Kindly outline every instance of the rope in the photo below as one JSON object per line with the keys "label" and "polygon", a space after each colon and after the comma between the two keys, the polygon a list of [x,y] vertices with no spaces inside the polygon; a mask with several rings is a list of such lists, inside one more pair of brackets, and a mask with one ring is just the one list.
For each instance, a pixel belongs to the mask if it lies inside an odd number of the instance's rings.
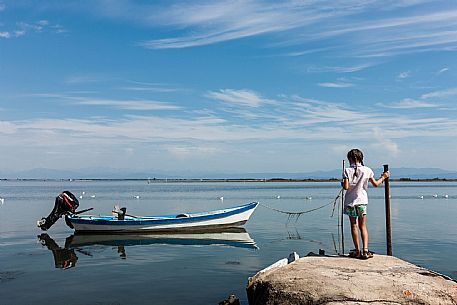
{"label": "rope", "polygon": [[336,203],[340,197],[343,189],[341,189],[338,194],[333,201],[330,202],[326,204],[309,210],[295,212],[287,211],[282,210],[274,208],[265,204],[259,203],[262,206],[266,208],[283,214],[287,214],[288,216],[288,221],[290,221],[290,219],[295,218],[295,222],[297,222],[300,216],[323,208],[332,204],[333,204],[333,209],[331,217],[333,217],[334,212],[336,204]]}

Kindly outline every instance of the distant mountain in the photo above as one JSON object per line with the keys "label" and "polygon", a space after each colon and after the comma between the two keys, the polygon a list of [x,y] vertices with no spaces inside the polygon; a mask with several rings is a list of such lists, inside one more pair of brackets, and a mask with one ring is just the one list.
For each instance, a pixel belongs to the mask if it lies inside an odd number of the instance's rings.
{"label": "distant mountain", "polygon": [[[73,170],[36,168],[31,170],[12,172],[0,172],[0,178],[7,179],[129,179],[168,178],[187,179],[196,178],[219,179],[250,179],[270,179],[274,178],[293,179],[322,179],[341,178],[341,170],[317,171],[297,173],[274,172],[254,173],[230,172],[214,172],[180,171],[166,172],[157,170],[143,171],[130,171],[123,169],[101,168],[97,168]],[[457,179],[457,171],[450,171],[437,168],[392,168],[390,171],[394,179],[406,178],[419,179],[431,179],[435,178],[446,179]],[[382,168],[374,169],[375,177],[381,174]]]}

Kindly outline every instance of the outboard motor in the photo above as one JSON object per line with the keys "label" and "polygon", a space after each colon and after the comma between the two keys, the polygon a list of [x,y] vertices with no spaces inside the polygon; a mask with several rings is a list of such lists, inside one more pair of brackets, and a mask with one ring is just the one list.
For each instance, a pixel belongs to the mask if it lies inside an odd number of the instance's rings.
{"label": "outboard motor", "polygon": [[71,213],[75,213],[76,210],[79,205],[79,201],[72,193],[68,191],[64,191],[56,197],[54,207],[49,216],[38,221],[37,222],[37,226],[41,228],[41,229],[45,231],[49,229],[56,221],[64,215]]}

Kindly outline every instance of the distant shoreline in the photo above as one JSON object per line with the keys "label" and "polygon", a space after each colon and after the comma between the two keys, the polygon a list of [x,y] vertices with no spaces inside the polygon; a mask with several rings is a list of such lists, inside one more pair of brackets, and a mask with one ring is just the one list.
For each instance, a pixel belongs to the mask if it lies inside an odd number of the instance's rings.
{"label": "distant shoreline", "polygon": [[[172,178],[155,178],[151,179],[139,178],[75,178],[57,179],[35,178],[18,178],[14,179],[6,178],[0,178],[0,181],[60,181],[77,182],[100,181],[144,181],[149,184],[158,183],[212,183],[235,182],[262,182],[266,183],[271,182],[317,182],[315,183],[324,182],[340,182],[340,179],[335,178],[327,179],[313,179],[309,178],[305,179],[271,178],[270,179],[244,178]],[[426,179],[410,178],[401,178],[397,179],[389,179],[393,182],[457,182],[457,179],[441,178]]]}

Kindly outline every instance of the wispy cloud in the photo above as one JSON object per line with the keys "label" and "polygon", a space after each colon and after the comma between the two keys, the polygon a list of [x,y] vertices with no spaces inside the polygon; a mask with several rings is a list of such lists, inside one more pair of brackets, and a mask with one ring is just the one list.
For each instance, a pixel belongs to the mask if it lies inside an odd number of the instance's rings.
{"label": "wispy cloud", "polygon": [[382,106],[395,109],[406,109],[425,108],[434,108],[438,107],[438,105],[431,103],[423,101],[420,101],[412,99],[407,98],[400,101],[396,103],[389,104],[385,104]]}
{"label": "wispy cloud", "polygon": [[[189,48],[207,45],[244,38],[268,35],[269,41],[267,45],[292,46],[306,50],[291,52],[280,52],[289,56],[297,56],[334,49],[339,50],[339,56],[366,57],[392,56],[399,54],[457,48],[456,27],[457,9],[452,3],[446,8],[434,5],[434,1],[424,0],[384,1],[380,0],[366,1],[355,0],[341,1],[262,1],[258,0],[236,1],[226,0],[213,2],[209,1],[200,1],[161,3],[144,3],[130,0],[120,1],[109,1],[101,0],[82,3],[90,3],[91,12],[101,18],[109,18],[126,21],[149,28],[158,28],[167,30],[154,35],[155,39],[144,39],[136,44],[149,49]],[[52,25],[48,20],[42,20],[35,23],[23,23],[17,33],[25,33],[31,30],[37,31],[52,30],[57,33],[66,31],[61,25]],[[350,73],[367,67],[359,66],[354,69],[342,67],[338,73]],[[14,31],[8,30],[2,37],[14,37]],[[68,5],[60,4],[59,7],[73,8],[78,5]],[[83,4],[79,10],[87,9]],[[175,33],[170,36],[162,33]]]}
{"label": "wispy cloud", "polygon": [[328,67],[330,66],[322,67],[311,67],[307,68],[307,72],[316,73],[325,73],[329,72],[340,73],[351,73],[361,71],[370,67],[374,65],[371,64],[360,64],[360,65],[341,67],[342,66]]}
{"label": "wispy cloud", "polygon": [[251,90],[246,90],[222,89],[218,91],[207,92],[206,97],[224,102],[226,103],[251,107],[258,107],[265,103],[269,103],[273,101],[263,98],[256,92]]}
{"label": "wispy cloud", "polygon": [[372,147],[378,150],[386,152],[392,154],[393,156],[397,156],[399,154],[400,150],[397,143],[392,139],[390,138],[386,138],[386,137],[382,130],[378,128],[374,128],[373,133],[375,141],[371,144]]}
{"label": "wispy cloud", "polygon": [[80,98],[78,103],[82,105],[105,106],[117,108],[127,110],[176,110],[181,108],[172,104],[161,102],[156,101],[136,100],[112,100],[98,99],[84,98]]}
{"label": "wispy cloud", "polygon": [[[142,42],[142,46],[155,49],[168,48],[182,48],[206,45],[235,39],[295,30],[331,21],[337,18],[361,13],[382,6],[378,1],[362,2],[356,0],[340,2],[330,1],[322,1],[317,5],[314,1],[308,2],[289,1],[281,2],[252,1],[221,1],[213,3],[203,2],[194,2],[172,6],[162,12],[154,19],[156,23],[161,23],[165,25],[191,29],[189,33],[176,37],[150,40]],[[291,56],[301,55],[296,53]]]}
{"label": "wispy cloud", "polygon": [[178,110],[182,108],[171,103],[153,100],[135,99],[127,100],[113,99],[101,98],[86,96],[74,95],[58,93],[36,93],[34,94],[29,94],[24,96],[53,99],[61,101],[67,101],[72,104],[92,106],[100,106],[109,107],[126,110],[148,111],[163,110]]}
{"label": "wispy cloud", "polygon": [[449,68],[445,67],[446,68],[443,68],[437,72],[435,73],[438,75],[439,75],[448,71],[449,71]]}
{"label": "wispy cloud", "polygon": [[[377,127],[382,129],[385,139],[395,139],[416,136],[445,136],[455,134],[457,123],[453,118],[429,116],[425,119],[418,114],[385,114],[369,109],[364,111],[341,104],[308,99],[297,96],[284,97],[274,105],[275,109],[267,112],[257,112],[258,108],[269,107],[273,105],[261,104],[254,108],[247,108],[265,116],[265,120],[258,122],[255,126],[245,119],[241,121],[225,116],[211,115],[189,112],[187,118],[178,118],[174,112],[164,115],[138,116],[126,115],[120,119],[74,119],[70,118],[54,119],[32,119],[25,121],[1,121],[0,134],[9,134],[24,135],[24,137],[17,137],[18,141],[27,140],[43,144],[43,138],[33,138],[40,134],[46,135],[51,134],[71,137],[76,141],[86,139],[125,139],[122,141],[158,141],[164,143],[178,141],[208,141],[214,143],[230,141],[306,139],[311,140],[343,140],[352,138],[352,133],[357,133],[359,138],[367,140],[371,139]],[[156,109],[156,107],[168,109],[168,105],[127,101],[89,100],[84,104],[144,110]],[[61,137],[47,138],[50,144],[59,141]],[[219,114],[221,109],[214,108]]]}
{"label": "wispy cloud", "polygon": [[441,98],[446,97],[453,96],[457,95],[457,87],[455,88],[451,88],[444,90],[436,91],[428,93],[422,95],[421,98],[425,99],[434,98]]}
{"label": "wispy cloud", "polygon": [[164,93],[171,92],[184,91],[185,89],[172,85],[172,84],[148,82],[133,80],[117,77],[98,74],[84,74],[79,75],[72,75],[65,78],[64,83],[71,85],[83,85],[95,83],[104,83],[110,85],[113,89],[120,90],[132,91],[145,92],[160,92]]}
{"label": "wispy cloud", "polygon": [[322,87],[331,88],[347,88],[352,87],[355,85],[351,83],[339,82],[325,82],[323,83],[318,83],[318,86]]}
{"label": "wispy cloud", "polygon": [[24,36],[29,33],[41,33],[45,32],[58,33],[58,34],[67,32],[64,27],[59,24],[53,24],[47,20],[40,20],[32,23],[20,21],[22,22],[16,22],[15,26],[11,27],[12,29],[5,31],[0,32],[0,38],[16,38]]}
{"label": "wispy cloud", "polygon": [[[431,1],[402,1],[400,5],[393,1],[346,1],[342,2],[322,1],[317,5],[312,1],[308,3],[292,1],[279,3],[259,1],[224,1],[215,3],[201,3],[195,2],[171,6],[160,12],[156,18],[148,19],[153,23],[181,29],[189,29],[178,36],[144,41],[139,44],[144,47],[153,49],[174,48],[185,48],[213,44],[225,41],[267,34],[286,32],[291,34],[279,36],[290,45],[299,45],[317,41],[326,41],[330,38],[339,37],[352,43],[339,45],[339,49],[347,51],[350,47],[352,55],[364,57],[392,55],[411,52],[425,51],[429,48],[448,48],[457,45],[455,31],[457,10],[450,9],[441,11],[430,9],[422,13],[413,13],[421,10],[411,10],[409,15],[404,9],[422,4],[427,5]],[[372,15],[371,21],[346,22],[349,16]],[[403,9],[394,17],[383,17],[372,13],[376,11],[394,11],[399,8]],[[289,52],[286,56],[299,56],[316,52],[312,49],[299,52]],[[331,46],[316,49],[327,49]],[[350,70],[340,73],[350,73]]]}
{"label": "wispy cloud", "polygon": [[173,86],[169,84],[145,82],[128,80],[127,82],[128,84],[124,86],[119,87],[123,90],[136,91],[157,92],[164,92],[162,93],[172,92],[183,91],[184,89]]}
{"label": "wispy cloud", "polygon": [[398,79],[405,79],[410,77],[411,76],[411,72],[409,71],[403,71],[405,72],[400,72],[397,76]]}
{"label": "wispy cloud", "polygon": [[[253,154],[249,152],[238,152],[238,147],[251,147],[273,150],[289,159],[290,154],[288,145],[274,145],[287,143],[304,150],[302,143],[331,143],[338,146],[354,143],[354,135],[357,135],[357,143],[394,154],[401,154],[406,140],[419,137],[423,141],[440,137],[457,138],[457,121],[452,113],[444,113],[407,111],[386,113],[386,109],[379,109],[378,105],[359,107],[355,105],[305,98],[297,95],[278,95],[273,98],[248,89],[241,90],[225,89],[207,93],[209,98],[221,101],[212,105],[211,109],[189,109],[183,106],[176,112],[174,104],[158,104],[153,101],[99,99],[77,96],[63,97],[58,94],[42,94],[35,97],[62,100],[66,100],[73,105],[81,105],[144,110],[172,106],[170,111],[135,114],[124,110],[123,115],[110,117],[108,111],[104,117],[87,117],[76,119],[70,115],[57,118],[29,118],[25,120],[0,121],[0,149],[24,148],[18,152],[31,151],[35,154],[47,154],[58,149],[71,151],[74,155],[87,162],[87,153],[103,164],[117,155],[125,157],[121,150],[136,156],[136,151],[144,151],[140,158],[142,162],[149,156],[167,155],[171,162],[168,166],[174,166],[178,160],[195,158],[207,163],[209,156],[222,163],[220,155],[229,156],[237,153],[238,162]],[[410,107],[429,107],[417,101],[407,100],[391,106]],[[154,158],[150,164],[156,164],[158,159]],[[255,120],[246,119],[251,114]],[[56,154],[65,155],[68,161],[68,154]],[[239,98],[245,101],[240,103]]]}
{"label": "wispy cloud", "polygon": [[225,41],[288,30],[303,26],[321,18],[320,13],[316,12],[307,12],[300,4],[267,2],[255,1],[220,1],[203,3],[194,2],[172,6],[167,10],[163,11],[159,19],[170,25],[195,29],[190,34],[179,37],[150,40],[140,44],[145,47],[157,49],[166,48],[182,48],[206,45]]}

